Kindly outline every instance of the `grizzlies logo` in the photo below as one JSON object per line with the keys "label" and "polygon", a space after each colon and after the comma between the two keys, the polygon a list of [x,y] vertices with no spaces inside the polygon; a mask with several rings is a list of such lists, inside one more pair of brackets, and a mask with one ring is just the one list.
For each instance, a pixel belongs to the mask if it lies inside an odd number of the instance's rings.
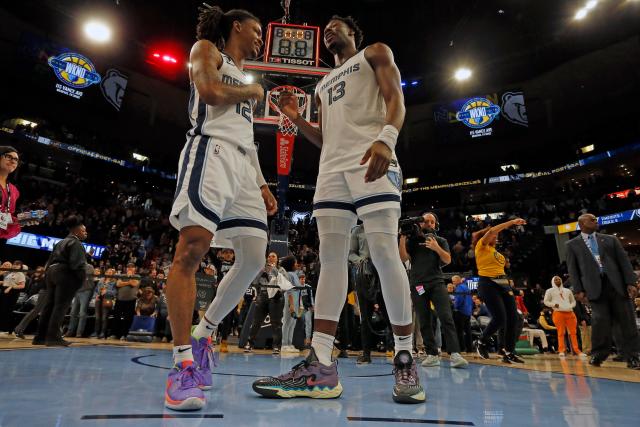
{"label": "grizzlies logo", "polygon": [[524,100],[523,92],[507,92],[502,95],[502,115],[510,122],[523,126],[528,127],[528,118]]}
{"label": "grizzlies logo", "polygon": [[403,182],[401,169],[398,169],[398,171],[394,171],[390,170],[387,173],[387,177],[394,186],[400,191],[401,191]]}
{"label": "grizzlies logo", "polygon": [[472,129],[480,129],[489,126],[500,113],[500,107],[494,104],[486,98],[481,98],[477,97],[469,100],[463,105],[460,111],[456,113],[456,119]]}
{"label": "grizzlies logo", "polygon": [[101,82],[101,77],[97,72],[95,67],[89,59],[82,55],[75,53],[68,52],[48,59],[48,64],[53,70],[58,79],[67,86],[77,89],[82,89],[94,84]]}
{"label": "grizzlies logo", "polygon": [[106,100],[119,112],[122,104],[125,91],[128,81],[127,77],[115,69],[109,69],[107,72],[105,77],[100,84],[102,93]]}

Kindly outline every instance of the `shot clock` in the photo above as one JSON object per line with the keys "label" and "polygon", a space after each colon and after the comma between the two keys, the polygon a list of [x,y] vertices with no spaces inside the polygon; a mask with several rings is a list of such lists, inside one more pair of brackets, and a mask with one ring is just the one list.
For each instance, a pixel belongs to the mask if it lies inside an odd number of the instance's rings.
{"label": "shot clock", "polygon": [[319,60],[319,44],[320,28],[316,26],[301,25],[273,22],[268,24],[267,35],[267,41],[264,58],[266,63],[274,63],[317,67]]}

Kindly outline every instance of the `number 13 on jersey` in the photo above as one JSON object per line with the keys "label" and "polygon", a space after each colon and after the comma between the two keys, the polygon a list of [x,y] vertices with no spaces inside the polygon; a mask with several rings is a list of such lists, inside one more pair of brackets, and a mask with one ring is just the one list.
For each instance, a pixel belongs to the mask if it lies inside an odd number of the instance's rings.
{"label": "number 13 on jersey", "polygon": [[345,94],[345,85],[346,85],[345,81],[341,81],[332,87],[328,88],[328,97],[329,105],[332,105],[332,103],[337,101],[342,98]]}

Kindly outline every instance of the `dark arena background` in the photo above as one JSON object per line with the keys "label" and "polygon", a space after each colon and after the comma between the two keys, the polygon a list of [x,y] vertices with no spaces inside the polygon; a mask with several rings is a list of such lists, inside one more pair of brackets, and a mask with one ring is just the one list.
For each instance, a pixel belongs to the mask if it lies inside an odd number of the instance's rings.
{"label": "dark arena background", "polygon": [[[0,183],[3,187],[0,220],[0,427],[81,426],[392,426],[396,425],[624,427],[640,425],[639,293],[640,254],[640,0],[494,1],[458,0],[441,1],[331,0],[194,1],[76,0],[22,1],[1,4]],[[376,273],[366,274],[355,230],[348,259],[349,286],[333,349],[344,391],[337,399],[267,399],[253,392],[252,383],[260,377],[285,373],[310,354],[315,297],[322,266],[313,199],[322,151],[303,136],[279,133],[277,100],[284,86],[295,88],[300,115],[317,127],[320,115],[314,91],[318,82],[334,69],[334,58],[324,45],[325,27],[334,15],[353,17],[364,33],[362,48],[381,41],[390,48],[400,73],[406,115],[394,149],[403,172],[388,177],[401,188],[402,219],[434,213],[440,226],[434,231],[446,244],[451,260],[441,268],[449,299],[439,308],[421,298],[428,286],[411,282],[414,319],[424,312],[431,320],[430,340],[414,325],[412,357],[427,401],[414,405],[397,405],[391,395],[395,369],[394,339]],[[169,222],[179,177],[178,168],[189,128],[191,49],[196,40],[198,8],[246,9],[260,19],[263,43],[259,56],[244,62],[245,84],[261,84],[265,99],[237,113],[251,116],[261,170],[280,208],[268,220],[269,249],[282,260],[295,256],[292,290],[262,276],[244,284],[247,293],[220,325],[212,344],[217,362],[204,408],[194,412],[173,411],[164,406],[166,375],[173,366],[171,320],[165,291],[180,233]],[[482,299],[475,233],[518,218],[527,222],[501,231],[494,256],[504,255],[506,291],[517,308],[515,355],[525,363],[512,363],[502,352],[504,331],[484,337],[494,315]],[[66,225],[71,216],[86,226],[87,276],[60,306],[60,336],[39,343],[37,333],[57,261],[49,261],[55,246],[69,234]],[[196,269],[193,326],[200,322],[234,260],[234,251],[215,241]],[[591,247],[583,215],[595,214],[599,247]],[[455,330],[447,336],[442,309],[455,319]],[[415,233],[425,222],[400,225],[401,234]],[[604,289],[598,298],[588,287],[593,279]],[[285,300],[285,307],[268,301],[274,295]],[[452,351],[451,337],[458,337],[460,351]],[[470,363],[459,370],[459,356]],[[572,245],[582,245],[577,260]],[[563,288],[551,284],[557,275]]]}

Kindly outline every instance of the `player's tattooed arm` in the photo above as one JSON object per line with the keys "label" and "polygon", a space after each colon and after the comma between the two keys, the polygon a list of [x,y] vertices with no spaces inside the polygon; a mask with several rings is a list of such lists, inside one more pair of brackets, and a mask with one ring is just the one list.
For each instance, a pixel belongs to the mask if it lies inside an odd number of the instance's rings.
{"label": "player's tattooed arm", "polygon": [[190,72],[190,77],[204,102],[209,105],[231,105],[250,100],[261,101],[264,97],[264,89],[257,83],[237,86],[224,83],[221,81],[219,68],[221,67],[223,58],[216,46],[208,40],[200,40],[194,44],[190,54],[190,61],[192,65]]}

